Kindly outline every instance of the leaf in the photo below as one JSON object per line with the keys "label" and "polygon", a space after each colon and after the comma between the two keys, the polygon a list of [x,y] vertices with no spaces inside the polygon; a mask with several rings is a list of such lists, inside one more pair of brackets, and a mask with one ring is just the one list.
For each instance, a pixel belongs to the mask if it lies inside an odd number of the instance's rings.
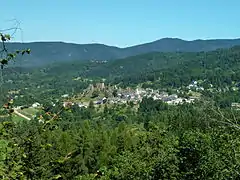
{"label": "leaf", "polygon": [[11,58],[15,58],[15,54],[11,53],[10,52],[7,56]]}
{"label": "leaf", "polygon": [[11,38],[12,37],[8,34],[5,34],[5,38],[6,40],[10,40]]}
{"label": "leaf", "polygon": [[58,179],[63,177],[61,175],[57,175],[52,178],[54,179]]}
{"label": "leaf", "polygon": [[52,145],[50,144],[45,145],[48,147],[52,147]]}
{"label": "leaf", "polygon": [[6,40],[5,36],[1,34],[1,39],[4,43]]}
{"label": "leaf", "polygon": [[30,54],[31,50],[29,49],[26,50],[27,54]]}
{"label": "leaf", "polygon": [[24,152],[23,157],[23,158],[27,158],[27,156]]}
{"label": "leaf", "polygon": [[0,61],[2,65],[4,65],[8,64],[8,61],[5,59],[3,59]]}

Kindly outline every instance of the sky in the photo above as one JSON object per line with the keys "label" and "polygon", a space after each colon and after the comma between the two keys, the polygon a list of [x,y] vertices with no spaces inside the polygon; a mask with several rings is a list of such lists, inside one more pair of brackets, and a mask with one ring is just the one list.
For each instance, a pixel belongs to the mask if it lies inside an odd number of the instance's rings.
{"label": "sky", "polygon": [[14,27],[16,23],[15,19],[20,23],[19,27],[22,28],[14,36],[13,41],[29,42],[38,41],[59,41],[83,44],[88,43],[101,43],[113,46],[124,47],[145,43],[168,37],[179,38],[186,40],[203,39],[211,39],[240,38],[240,25],[239,21],[240,13],[239,9],[240,5],[240,0],[20,0],[5,0],[1,5],[0,30],[8,28]]}

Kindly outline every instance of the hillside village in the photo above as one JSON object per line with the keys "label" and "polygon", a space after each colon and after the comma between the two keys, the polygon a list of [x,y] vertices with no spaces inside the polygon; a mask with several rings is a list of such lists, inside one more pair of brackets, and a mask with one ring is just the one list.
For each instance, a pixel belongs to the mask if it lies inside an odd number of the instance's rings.
{"label": "hillside village", "polygon": [[[144,97],[148,98],[152,98],[155,100],[160,100],[170,105],[176,105],[186,103],[194,103],[194,101],[200,99],[202,92],[223,92],[231,89],[236,92],[239,88],[234,85],[231,87],[222,89],[214,88],[212,84],[208,84],[203,86],[204,81],[200,80],[196,81],[192,81],[188,86],[174,90],[174,93],[169,93],[165,91],[158,90],[150,88],[143,88],[139,86],[135,88],[131,88],[129,87],[124,89],[117,86],[118,85],[108,86],[104,82],[93,84],[89,84],[88,88],[84,90],[82,94],[80,94],[73,98],[69,94],[65,94],[61,96],[64,100],[63,107],[76,104],[80,107],[88,107],[89,103],[92,101],[95,106],[98,106],[104,104],[125,104],[131,102],[136,105],[140,103]],[[232,108],[240,107],[239,103],[232,103]],[[35,105],[36,107],[36,102]]]}
{"label": "hillside village", "polygon": [[[73,97],[68,94],[63,94],[60,98],[64,99],[63,105],[64,107],[69,106],[76,104],[80,107],[88,107],[91,100],[95,106],[103,104],[125,104],[131,102],[136,105],[141,102],[144,97],[148,98],[152,98],[155,100],[161,100],[166,103],[170,105],[175,105],[185,103],[193,103],[197,99],[201,98],[201,91],[204,91],[204,88],[199,85],[198,81],[194,81],[186,87],[185,90],[179,89],[176,90],[175,93],[167,93],[167,92],[149,88],[144,89],[140,87],[132,88],[124,88],[126,89],[121,88],[116,85],[112,86],[105,85],[104,82],[93,84],[89,84],[88,88],[84,90],[81,94],[76,95]],[[31,105],[32,108],[37,108],[41,107],[41,103],[36,102]],[[9,94],[18,94],[21,92],[19,91],[10,91]],[[20,106],[14,108],[19,109],[26,107],[25,105]],[[179,95],[186,93],[188,97],[182,97]],[[15,99],[23,96],[21,95],[15,95]],[[209,86],[212,88],[212,85]]]}
{"label": "hillside village", "polygon": [[[193,103],[194,101],[195,100],[200,98],[199,94],[196,96],[189,96],[189,98],[186,98],[180,97],[176,94],[170,94],[166,92],[149,88],[143,89],[145,88],[138,87],[134,89],[133,88],[129,88],[123,89],[116,86],[116,85],[112,87],[107,86],[106,87],[104,83],[98,83],[94,85],[90,83],[89,87],[79,96],[81,97],[74,99],[70,98],[68,94],[66,94],[62,95],[63,98],[67,98],[63,105],[65,107],[71,105],[78,104],[79,107],[87,107],[90,101],[94,101],[93,102],[95,106],[103,104],[125,104],[131,102],[134,104],[137,104],[141,102],[144,97],[148,98],[152,98],[155,100],[161,100],[166,103],[170,105],[175,105],[184,103]],[[193,87],[196,87],[196,83],[195,86]],[[200,89],[202,89],[201,86]]]}
{"label": "hillside village", "polygon": [[[208,89],[203,88],[202,85],[203,81],[199,81],[192,81],[188,86],[174,90],[172,94],[168,92],[150,88],[143,88],[139,86],[135,88],[131,88],[129,87],[124,89],[116,85],[110,86],[105,84],[104,81],[100,83],[90,84],[81,94],[73,95],[67,94],[63,94],[57,101],[62,98],[63,102],[63,107],[68,107],[74,105],[78,105],[80,109],[81,107],[87,108],[91,101],[95,107],[100,106],[104,104],[123,104],[132,103],[133,105],[137,105],[141,102],[143,98],[153,98],[153,100],[160,100],[170,105],[176,105],[186,103],[194,103],[194,101],[200,99],[202,91],[208,91],[212,92],[217,91],[225,91],[225,89],[215,89],[212,84],[208,84]],[[25,112],[21,115],[21,110],[27,108],[33,109],[30,111],[36,112],[37,109],[42,108],[41,104],[35,101],[31,106],[27,105],[17,106],[19,107],[14,107],[17,115],[24,116],[33,118],[34,114],[25,113]],[[15,94],[14,98],[21,98],[24,96],[20,94],[20,90],[16,91],[9,91],[9,94]],[[232,107],[236,109],[240,108],[240,103],[232,103]],[[235,92],[238,88],[234,86],[232,88]],[[55,106],[55,105],[52,101],[52,105]]]}
{"label": "hillside village", "polygon": [[[107,86],[104,82],[100,82],[102,83],[90,84],[89,83],[89,87],[82,92],[84,93],[79,94],[75,97],[71,97],[71,95],[67,94],[63,94],[60,98],[64,99],[63,107],[72,104],[72,105],[76,103],[81,107],[87,107],[92,100],[95,105],[108,104],[123,104],[128,102],[132,102],[135,104],[141,102],[144,97],[151,98],[155,100],[161,100],[171,105],[180,104],[184,102],[191,103],[200,96],[191,96],[188,98],[184,98],[180,97],[176,94],[170,94],[166,92],[149,88],[144,89],[140,87],[134,88],[129,88],[129,87],[125,89],[121,88],[116,85],[112,86]],[[12,95],[13,99],[18,98],[23,98],[23,94],[22,96],[19,89],[16,91],[9,91],[9,94]],[[36,108],[41,107],[41,103],[36,102],[31,105],[32,108]],[[189,85],[189,90],[197,87],[196,83],[193,83],[193,85]],[[16,109],[20,109],[25,107],[26,105],[16,107]]]}

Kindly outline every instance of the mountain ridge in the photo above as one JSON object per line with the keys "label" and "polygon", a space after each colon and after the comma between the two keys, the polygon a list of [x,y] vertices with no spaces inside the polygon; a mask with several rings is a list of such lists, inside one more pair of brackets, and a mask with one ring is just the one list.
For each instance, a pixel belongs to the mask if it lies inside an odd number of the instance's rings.
{"label": "mountain ridge", "polygon": [[[28,56],[21,57],[16,60],[22,61],[25,66],[38,66],[45,65],[57,62],[60,62],[76,60],[84,61],[85,60],[107,60],[120,59],[128,57],[147,53],[156,52],[191,52],[212,51],[221,48],[230,48],[234,46],[240,45],[240,38],[234,39],[216,39],[202,40],[200,39],[188,41],[177,38],[163,38],[158,40],[147,43],[127,47],[123,48],[97,43],[88,44],[84,44],[68,43],[59,41],[39,42],[29,42],[25,43],[15,42],[8,43],[7,46],[10,51],[12,50],[30,48],[32,53]],[[17,66],[21,63],[16,63]]]}
{"label": "mountain ridge", "polygon": [[177,40],[187,42],[205,41],[229,41],[240,40],[240,36],[239,38],[224,38],[202,39],[197,39],[189,40],[178,38],[164,37],[166,38],[162,38],[155,40],[151,40],[153,41],[138,44],[126,46],[127,47],[121,47],[114,45],[107,44],[103,43],[79,43],[63,41],[32,41],[24,42],[14,41],[9,43],[12,44],[23,44],[44,43],[60,43],[64,44],[81,45],[103,45],[108,47],[112,47],[122,49],[124,49],[138,46],[143,45],[149,44],[161,41],[168,40]]}

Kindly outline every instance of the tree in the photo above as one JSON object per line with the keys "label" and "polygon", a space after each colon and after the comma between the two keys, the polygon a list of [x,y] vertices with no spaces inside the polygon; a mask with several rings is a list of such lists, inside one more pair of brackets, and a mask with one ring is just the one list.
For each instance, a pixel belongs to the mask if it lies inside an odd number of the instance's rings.
{"label": "tree", "polygon": [[112,93],[113,96],[116,97],[117,97],[117,90],[115,88]]}
{"label": "tree", "polygon": [[99,91],[98,90],[94,90],[92,93],[92,94],[91,98],[95,98],[99,96]]}
{"label": "tree", "polygon": [[[3,92],[3,81],[4,83],[3,75],[3,71],[4,67],[10,63],[12,61],[19,55],[30,54],[30,49],[20,50],[16,50],[12,52],[9,52],[8,48],[6,43],[10,41],[12,37],[10,34],[3,32],[7,32],[12,30],[14,31],[13,35],[19,28],[17,27],[13,27],[15,28],[12,28],[0,30],[0,41],[1,45],[0,52],[0,79],[1,82],[0,86],[1,90],[0,94],[1,94],[0,96],[6,96],[5,92]],[[6,102],[6,97],[5,100]]]}

